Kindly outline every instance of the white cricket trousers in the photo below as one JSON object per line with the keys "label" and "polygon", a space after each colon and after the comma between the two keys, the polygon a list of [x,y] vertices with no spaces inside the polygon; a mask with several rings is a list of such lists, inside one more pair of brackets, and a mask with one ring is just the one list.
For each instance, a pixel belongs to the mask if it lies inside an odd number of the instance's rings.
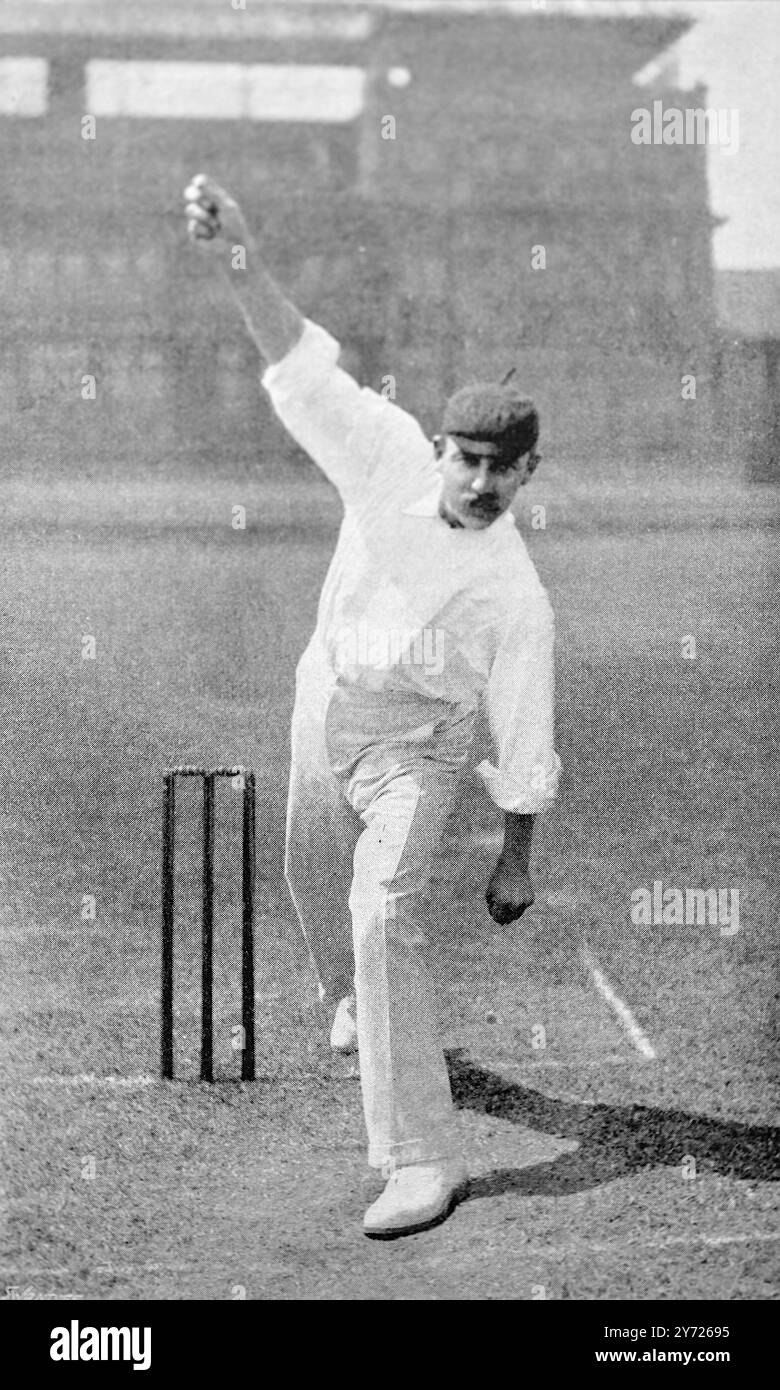
{"label": "white cricket trousers", "polygon": [[458,1154],[459,1145],[448,1075],[435,1017],[435,998],[425,958],[425,898],[431,867],[470,747],[475,713],[471,708],[403,692],[373,693],[338,684],[315,638],[301,660],[297,671],[286,845],[286,878],[321,985],[321,995],[332,1003],[355,992],[362,1094],[371,1166],[380,1167],[425,1162]]}

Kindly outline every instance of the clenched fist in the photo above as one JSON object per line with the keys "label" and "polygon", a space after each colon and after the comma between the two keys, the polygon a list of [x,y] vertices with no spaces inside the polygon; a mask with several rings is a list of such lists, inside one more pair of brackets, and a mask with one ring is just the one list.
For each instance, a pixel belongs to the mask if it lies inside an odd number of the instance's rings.
{"label": "clenched fist", "polygon": [[501,855],[491,876],[486,895],[486,899],[492,919],[503,926],[519,919],[534,902],[534,891],[528,871],[525,867],[513,863]]}
{"label": "clenched fist", "polygon": [[188,233],[192,240],[202,242],[224,241],[231,245],[235,243],[246,246],[250,239],[247,226],[238,204],[221,186],[204,174],[197,174],[184,191],[185,207]]}

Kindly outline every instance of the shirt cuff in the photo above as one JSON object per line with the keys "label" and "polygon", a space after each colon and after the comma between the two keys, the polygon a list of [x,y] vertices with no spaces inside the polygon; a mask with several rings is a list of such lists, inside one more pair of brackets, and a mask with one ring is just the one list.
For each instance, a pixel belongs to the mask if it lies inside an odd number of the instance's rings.
{"label": "shirt cuff", "polygon": [[275,401],[291,396],[296,396],[315,379],[325,376],[336,366],[340,353],[340,344],[324,328],[310,320],[304,318],[304,328],[297,342],[285,357],[267,367],[261,377],[261,383]]}
{"label": "shirt cuff", "polygon": [[475,770],[483,781],[490,797],[500,809],[516,814],[538,814],[548,810],[555,798],[562,767],[558,754],[553,754],[554,762],[552,767],[546,768],[542,766],[532,769],[530,776],[522,780],[498,769],[486,759],[479,763]]}

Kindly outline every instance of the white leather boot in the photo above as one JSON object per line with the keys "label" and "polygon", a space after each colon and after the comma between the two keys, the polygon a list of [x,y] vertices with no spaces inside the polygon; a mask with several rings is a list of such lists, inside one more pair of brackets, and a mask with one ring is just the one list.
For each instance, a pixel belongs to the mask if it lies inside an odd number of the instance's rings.
{"label": "white leather boot", "polygon": [[468,1179],[466,1167],[461,1158],[398,1167],[391,1176],[383,1193],[368,1209],[364,1218],[364,1233],[371,1238],[388,1239],[425,1230],[445,1220],[465,1193]]}
{"label": "white leather boot", "polygon": [[357,1051],[357,1029],[355,1016],[356,998],[352,995],[341,999],[336,1010],[330,1036],[330,1045],[333,1050],[342,1054],[351,1054]]}

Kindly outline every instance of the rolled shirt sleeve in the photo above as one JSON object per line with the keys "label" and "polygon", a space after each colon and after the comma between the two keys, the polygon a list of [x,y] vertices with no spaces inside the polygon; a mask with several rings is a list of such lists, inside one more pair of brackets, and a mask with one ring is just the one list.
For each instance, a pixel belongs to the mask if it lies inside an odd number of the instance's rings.
{"label": "rolled shirt sleeve", "polygon": [[396,443],[395,456],[403,458],[403,443],[413,431],[415,439],[420,433],[418,423],[387,399],[368,388],[363,388],[337,364],[341,346],[325,329],[306,318],[300,340],[283,359],[267,367],[261,380],[270,397],[276,413],[290,434],[335,485],[345,503],[358,502],[365,496],[366,485],[383,459],[388,439]]}
{"label": "rolled shirt sleeve", "polygon": [[492,800],[503,810],[520,814],[537,814],[547,809],[555,798],[562,765],[554,748],[554,622],[552,610],[546,599],[535,605],[532,617],[511,625],[500,644],[490,672],[486,692],[487,716],[497,755],[497,766],[484,759],[476,768]]}

